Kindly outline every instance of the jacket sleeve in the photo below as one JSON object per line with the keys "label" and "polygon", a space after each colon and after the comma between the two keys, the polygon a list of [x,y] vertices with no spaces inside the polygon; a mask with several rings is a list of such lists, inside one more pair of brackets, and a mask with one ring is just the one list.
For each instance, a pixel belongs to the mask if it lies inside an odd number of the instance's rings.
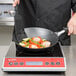
{"label": "jacket sleeve", "polygon": [[72,4],[71,5],[73,12],[76,12],[76,0],[72,0]]}

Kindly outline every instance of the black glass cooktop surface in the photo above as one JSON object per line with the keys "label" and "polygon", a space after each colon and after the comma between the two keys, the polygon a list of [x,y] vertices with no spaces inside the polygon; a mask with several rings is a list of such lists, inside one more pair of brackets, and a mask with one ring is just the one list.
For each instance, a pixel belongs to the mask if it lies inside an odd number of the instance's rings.
{"label": "black glass cooktop surface", "polygon": [[[18,50],[17,51],[16,46],[14,42],[12,42],[7,53],[6,57],[63,57],[63,56],[62,50],[59,43],[57,43],[54,47],[53,45],[52,49],[47,51],[48,52],[40,53],[31,53],[23,52],[22,50]],[[26,50],[25,49],[25,51],[26,51]]]}

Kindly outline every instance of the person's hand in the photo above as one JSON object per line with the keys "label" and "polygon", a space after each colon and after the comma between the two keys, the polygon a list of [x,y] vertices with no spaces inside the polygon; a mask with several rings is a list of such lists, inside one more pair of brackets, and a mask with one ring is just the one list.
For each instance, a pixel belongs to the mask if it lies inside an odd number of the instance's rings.
{"label": "person's hand", "polygon": [[19,5],[20,4],[20,0],[14,0],[13,4],[14,8],[17,4]]}
{"label": "person's hand", "polygon": [[69,21],[67,27],[68,25],[68,32],[69,30],[68,35],[75,34],[76,34],[76,12],[71,18]]}

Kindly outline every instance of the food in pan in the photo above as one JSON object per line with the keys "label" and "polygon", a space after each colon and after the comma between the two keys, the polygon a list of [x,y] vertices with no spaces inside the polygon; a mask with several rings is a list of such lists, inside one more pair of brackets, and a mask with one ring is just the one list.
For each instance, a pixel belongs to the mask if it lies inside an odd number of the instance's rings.
{"label": "food in pan", "polygon": [[42,38],[38,36],[38,37],[29,38],[25,38],[18,44],[21,45],[23,47],[31,48],[36,49],[49,47],[51,46],[51,42],[46,40],[47,39],[42,39]]}

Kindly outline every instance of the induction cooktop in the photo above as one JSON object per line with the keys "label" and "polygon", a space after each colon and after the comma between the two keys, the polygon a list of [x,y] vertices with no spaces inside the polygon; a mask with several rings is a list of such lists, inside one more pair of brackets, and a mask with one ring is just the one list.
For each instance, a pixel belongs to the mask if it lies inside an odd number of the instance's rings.
{"label": "induction cooktop", "polygon": [[52,50],[48,50],[48,52],[44,53],[31,53],[25,52],[22,50],[17,50],[17,47],[14,42],[12,42],[9,47],[9,49],[6,55],[3,60],[2,70],[7,72],[14,71],[64,71],[65,73],[66,69],[66,62],[63,51],[61,47],[60,43],[57,43],[54,47],[53,45]]}

